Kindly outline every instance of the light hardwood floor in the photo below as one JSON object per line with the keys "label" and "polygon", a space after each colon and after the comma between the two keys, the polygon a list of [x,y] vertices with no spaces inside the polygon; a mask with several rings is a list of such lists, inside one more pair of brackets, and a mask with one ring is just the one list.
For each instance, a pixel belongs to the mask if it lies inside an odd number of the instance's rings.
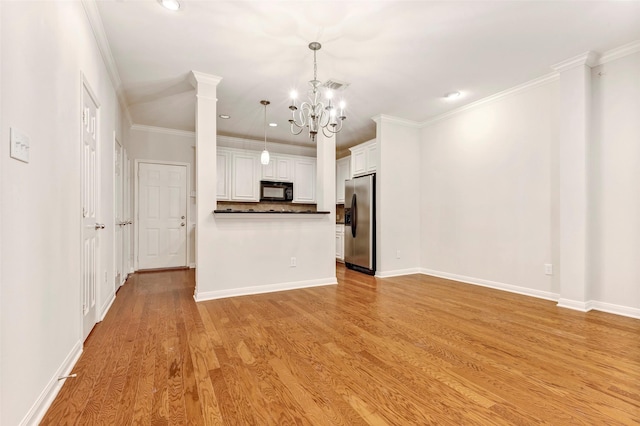
{"label": "light hardwood floor", "polygon": [[194,271],[176,271],[136,274],[122,287],[106,319],[95,327],[74,370],[78,378],[68,379],[42,422],[46,425],[85,424],[126,425],[130,424],[329,425],[392,424],[396,425],[603,424],[640,424],[640,321],[598,312],[582,313],[555,307],[555,303],[422,275],[377,279],[338,267],[339,285],[195,303],[193,299]]}

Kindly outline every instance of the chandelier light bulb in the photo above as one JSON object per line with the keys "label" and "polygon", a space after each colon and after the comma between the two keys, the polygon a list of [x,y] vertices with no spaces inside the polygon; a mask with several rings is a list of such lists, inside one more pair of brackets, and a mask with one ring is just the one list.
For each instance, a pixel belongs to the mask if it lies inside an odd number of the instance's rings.
{"label": "chandelier light bulb", "polygon": [[295,90],[292,90],[290,93],[290,97],[293,101],[294,100],[296,99],[298,94],[297,93]]}
{"label": "chandelier light bulb", "polygon": [[344,110],[346,106],[346,103],[343,99],[339,104],[340,109],[343,110]]}
{"label": "chandelier light bulb", "polygon": [[333,97],[333,91],[329,90],[327,90],[325,94],[325,97],[329,100],[331,100]]}

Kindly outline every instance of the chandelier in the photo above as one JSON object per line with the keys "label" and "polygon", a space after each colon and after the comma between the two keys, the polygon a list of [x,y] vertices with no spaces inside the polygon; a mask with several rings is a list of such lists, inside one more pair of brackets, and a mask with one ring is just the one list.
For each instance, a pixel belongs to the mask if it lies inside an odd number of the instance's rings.
{"label": "chandelier", "polygon": [[321,82],[317,78],[317,69],[316,52],[322,48],[320,42],[312,42],[307,46],[313,51],[314,59],[314,71],[313,80],[309,81],[310,88],[307,93],[309,102],[303,101],[298,108],[296,104],[297,93],[295,91],[291,92],[291,104],[289,107],[292,113],[292,118],[288,120],[291,126],[291,131],[294,135],[298,135],[303,131],[306,126],[309,130],[309,135],[312,141],[315,142],[317,133],[321,130],[326,137],[330,137],[334,134],[338,133],[342,128],[342,124],[346,117],[344,114],[345,102],[341,101],[339,104],[339,112],[332,103],[333,94],[331,90],[326,90],[324,94],[324,102],[321,98],[320,93]]}

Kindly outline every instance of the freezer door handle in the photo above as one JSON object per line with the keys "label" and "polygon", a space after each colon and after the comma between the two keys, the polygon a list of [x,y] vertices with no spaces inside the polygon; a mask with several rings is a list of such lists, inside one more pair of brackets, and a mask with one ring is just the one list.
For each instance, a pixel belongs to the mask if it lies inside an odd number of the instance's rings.
{"label": "freezer door handle", "polygon": [[355,192],[352,196],[351,205],[351,229],[352,237],[356,238],[357,230],[358,217],[357,208],[357,198]]}

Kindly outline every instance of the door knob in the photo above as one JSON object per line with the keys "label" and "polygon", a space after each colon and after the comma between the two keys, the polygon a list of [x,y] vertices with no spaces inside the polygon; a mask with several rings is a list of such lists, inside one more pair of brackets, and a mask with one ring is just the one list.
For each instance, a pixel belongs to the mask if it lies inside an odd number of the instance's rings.
{"label": "door knob", "polygon": [[182,221],[181,226],[184,227],[185,225],[184,221],[183,223]]}
{"label": "door knob", "polygon": [[185,219],[185,218],[184,214],[182,217],[181,215],[181,219]]}
{"label": "door knob", "polygon": [[95,228],[96,230],[100,229],[104,229],[106,227],[104,226],[106,225],[97,223],[95,224]]}

